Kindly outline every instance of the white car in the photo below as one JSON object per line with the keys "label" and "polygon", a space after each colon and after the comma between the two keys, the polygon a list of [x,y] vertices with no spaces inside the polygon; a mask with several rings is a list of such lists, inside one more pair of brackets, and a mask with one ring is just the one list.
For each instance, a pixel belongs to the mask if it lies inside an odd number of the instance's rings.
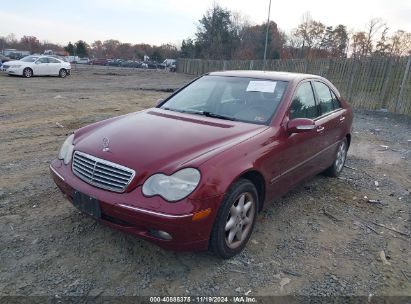
{"label": "white car", "polygon": [[64,61],[54,57],[48,56],[26,56],[20,60],[12,61],[7,62],[4,67],[6,71],[9,75],[19,75],[23,76],[27,78],[34,76],[47,75],[54,75],[59,76],[63,78],[70,74],[71,70],[71,66],[70,63]]}

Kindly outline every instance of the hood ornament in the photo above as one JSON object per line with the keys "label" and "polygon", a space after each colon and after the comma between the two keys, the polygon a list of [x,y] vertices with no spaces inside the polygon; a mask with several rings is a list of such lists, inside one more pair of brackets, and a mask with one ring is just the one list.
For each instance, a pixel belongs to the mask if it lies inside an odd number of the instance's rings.
{"label": "hood ornament", "polygon": [[109,138],[105,137],[104,137],[102,141],[103,141],[102,145],[103,147],[102,151],[105,152],[106,152],[110,151],[109,146]]}

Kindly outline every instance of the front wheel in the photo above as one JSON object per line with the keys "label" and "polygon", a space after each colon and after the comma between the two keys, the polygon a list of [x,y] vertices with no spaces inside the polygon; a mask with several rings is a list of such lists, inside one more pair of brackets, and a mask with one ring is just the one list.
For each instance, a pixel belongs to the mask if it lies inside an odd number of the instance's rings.
{"label": "front wheel", "polygon": [[220,208],[214,224],[210,239],[210,248],[218,255],[223,258],[229,258],[241,252],[247,244],[253,230],[257,214],[258,198],[257,191],[253,183],[248,180],[242,179],[235,183],[228,192]]}
{"label": "front wheel", "polygon": [[65,69],[61,69],[59,72],[59,76],[62,78],[65,78],[67,75],[67,71]]}
{"label": "front wheel", "polygon": [[338,177],[342,171],[346,160],[348,148],[347,140],[345,138],[338,146],[334,162],[333,163],[324,173],[328,176],[334,177]]}
{"label": "front wheel", "polygon": [[29,78],[33,76],[33,73],[32,69],[28,68],[25,68],[23,71],[23,76],[27,78]]}

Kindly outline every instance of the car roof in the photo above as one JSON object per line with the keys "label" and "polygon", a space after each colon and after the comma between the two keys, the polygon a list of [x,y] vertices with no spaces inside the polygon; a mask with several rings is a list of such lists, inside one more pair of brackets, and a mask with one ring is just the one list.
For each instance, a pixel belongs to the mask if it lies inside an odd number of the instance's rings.
{"label": "car roof", "polygon": [[50,58],[57,59],[62,61],[64,60],[60,57],[62,56],[54,55],[34,55],[35,57],[42,58]]}
{"label": "car roof", "polygon": [[341,97],[339,90],[328,80],[318,75],[309,74],[301,73],[285,72],[269,71],[245,70],[232,70],[228,71],[209,72],[207,75],[217,76],[238,77],[243,77],[260,79],[280,81],[287,81],[297,84],[301,81],[307,79],[318,79],[324,81],[327,85],[331,87],[334,92],[339,97]]}
{"label": "car roof", "polygon": [[244,70],[235,70],[231,71],[227,71],[211,72],[207,75],[219,76],[238,77],[245,77],[252,78],[265,79],[281,81],[288,81],[297,80],[297,81],[309,78],[315,78],[324,79],[321,77],[316,75],[299,73],[284,72],[268,71]]}

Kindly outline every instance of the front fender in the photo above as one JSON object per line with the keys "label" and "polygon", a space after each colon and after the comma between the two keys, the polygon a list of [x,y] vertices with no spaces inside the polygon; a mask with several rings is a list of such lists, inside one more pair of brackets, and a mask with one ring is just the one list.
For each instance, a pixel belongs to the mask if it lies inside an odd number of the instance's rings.
{"label": "front fender", "polygon": [[[254,172],[260,175],[263,180],[263,186],[264,192],[262,197],[265,197],[265,192],[267,188],[267,182],[270,178],[271,170],[266,165],[266,161],[275,143],[276,131],[270,128],[265,131],[225,151],[203,163],[200,167],[202,174],[202,178],[201,187],[195,192],[195,197],[204,197],[225,194],[233,183],[250,172]],[[271,138],[268,134],[272,134]]]}

